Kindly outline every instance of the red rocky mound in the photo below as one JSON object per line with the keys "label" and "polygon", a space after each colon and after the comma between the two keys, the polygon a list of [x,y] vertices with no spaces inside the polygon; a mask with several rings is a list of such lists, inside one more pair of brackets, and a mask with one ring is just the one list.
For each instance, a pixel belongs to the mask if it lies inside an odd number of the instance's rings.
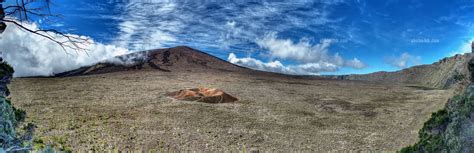
{"label": "red rocky mound", "polygon": [[169,96],[179,100],[194,101],[202,102],[207,103],[228,103],[237,101],[238,99],[228,94],[221,90],[212,88],[194,88],[190,89],[186,89],[175,92],[170,93],[168,94]]}

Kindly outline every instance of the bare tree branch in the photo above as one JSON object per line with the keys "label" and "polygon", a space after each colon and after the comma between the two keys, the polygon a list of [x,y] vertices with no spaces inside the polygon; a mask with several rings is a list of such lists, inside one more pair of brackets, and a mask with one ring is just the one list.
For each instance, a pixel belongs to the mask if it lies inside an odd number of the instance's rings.
{"label": "bare tree branch", "polygon": [[[51,12],[49,7],[51,2],[50,0],[43,0],[45,4],[44,6],[37,6],[33,7],[29,5],[36,2],[40,3],[42,0],[15,0],[16,4],[0,8],[0,11],[2,11],[1,15],[7,16],[11,16],[16,17],[16,19],[0,18],[0,23],[4,22],[13,24],[22,30],[32,33],[45,38],[57,44],[67,53],[67,49],[71,49],[75,51],[83,51],[87,53],[87,45],[93,42],[88,38],[75,35],[68,34],[58,31],[54,29],[42,29],[38,30],[29,28],[23,25],[24,22],[32,22],[32,16],[42,18],[54,16],[59,17],[59,15],[53,15]],[[5,1],[4,0],[0,0],[0,4]],[[64,39],[66,41],[61,41]]]}
{"label": "bare tree branch", "polygon": [[[54,42],[59,45],[62,49],[66,51],[66,47],[67,48],[78,51],[87,51],[87,48],[82,47],[93,42],[88,38],[85,38],[78,36],[63,33],[53,29],[39,30],[33,30],[26,27],[17,21],[5,19],[1,19],[0,21],[1,21],[14,24],[21,29],[29,32],[43,37],[50,40],[50,41]],[[62,38],[66,38],[67,41],[60,41],[48,33],[52,33],[61,36]]]}

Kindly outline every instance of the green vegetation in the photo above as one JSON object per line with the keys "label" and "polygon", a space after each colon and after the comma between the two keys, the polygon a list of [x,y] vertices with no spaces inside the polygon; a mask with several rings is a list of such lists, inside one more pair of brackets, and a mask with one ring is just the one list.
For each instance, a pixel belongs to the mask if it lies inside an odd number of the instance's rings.
{"label": "green vegetation", "polygon": [[41,151],[50,150],[54,150],[55,152],[59,151],[62,152],[72,152],[72,151],[71,147],[66,144],[67,140],[67,137],[65,136],[54,136],[50,138],[40,137],[34,137],[32,142],[34,150],[39,150],[37,151],[43,150]]}
{"label": "green vegetation", "polygon": [[10,107],[11,105],[11,107],[13,111],[13,115],[15,119],[15,120],[12,121],[13,125],[15,125],[15,126],[22,122],[23,122],[26,117],[26,112],[24,110],[20,109],[17,108],[12,105],[11,101],[2,96],[0,96],[0,98],[6,102]]}
{"label": "green vegetation", "polygon": [[58,135],[43,137],[38,136],[34,136],[30,146],[32,146],[35,151],[45,152],[51,150],[55,152],[72,152],[71,146],[70,146],[67,144],[69,135],[67,134],[65,135]]}
{"label": "green vegetation", "polygon": [[463,74],[456,71],[457,72],[453,75],[453,79],[457,82],[462,80],[466,78],[467,77]]}
{"label": "green vegetation", "polygon": [[71,152],[71,148],[69,146],[68,147],[66,143],[67,141],[67,137],[63,136],[54,136],[53,138],[52,136],[52,140],[51,138],[53,148],[56,148],[60,150],[60,151]]}
{"label": "green vegetation", "polygon": [[[2,96],[6,103],[12,107],[14,113],[15,119],[13,122],[15,126],[19,124],[17,123],[23,122],[26,117],[26,113],[24,110],[20,109],[17,108],[12,105],[11,101]],[[13,67],[8,64],[8,63],[4,61],[5,62],[0,62],[0,79],[4,77],[4,76],[8,76],[12,77],[14,72],[14,71]],[[10,93],[9,89],[7,88],[5,88],[5,93]],[[8,96],[8,94],[7,95],[4,96]]]}
{"label": "green vegetation", "polygon": [[424,128],[429,129],[433,129],[442,126],[448,122],[449,121],[448,112],[447,113],[446,109],[442,109],[437,112],[433,113],[432,116],[429,121],[425,123]]}
{"label": "green vegetation", "polygon": [[18,109],[14,107],[13,108],[14,112],[16,121],[19,122],[23,122],[25,120],[26,116],[26,111],[22,110],[23,109]]}
{"label": "green vegetation", "polygon": [[[444,142],[441,135],[439,134],[440,130],[444,129],[449,121],[448,112],[444,109],[442,109],[437,112],[433,113],[431,118],[430,119],[430,120],[425,123],[423,128],[419,131],[419,135],[420,141],[414,145],[402,149],[400,152],[403,153],[419,152],[422,150],[428,152],[434,152],[442,150],[444,147]],[[436,130],[434,129],[439,130],[439,131],[434,131]]]}
{"label": "green vegetation", "polygon": [[0,76],[11,75],[13,75],[14,71],[13,67],[12,67],[6,62],[1,62],[0,65]]}
{"label": "green vegetation", "polygon": [[12,67],[8,63],[4,62],[0,62],[0,78],[2,82],[1,86],[0,97],[0,124],[4,126],[0,126],[0,135],[8,137],[10,139],[2,139],[0,145],[0,149],[3,150],[7,148],[18,147],[28,147],[30,143],[29,140],[26,140],[32,133],[35,126],[32,124],[27,124],[22,128],[18,128],[25,120],[26,116],[26,112],[13,106],[12,102],[6,97],[9,96],[9,91],[7,85],[10,81],[13,76],[14,71]]}
{"label": "green vegetation", "polygon": [[72,152],[72,148],[68,145],[67,144],[67,137],[69,136],[65,135],[67,136],[62,136],[42,137],[37,137],[35,136],[32,141],[32,145],[34,150],[39,151],[54,150],[54,152]]}
{"label": "green vegetation", "polygon": [[33,140],[33,146],[35,150],[40,150],[46,148],[46,145],[43,139],[38,137],[35,137]]}
{"label": "green vegetation", "polygon": [[462,123],[466,123],[469,118],[470,114],[474,112],[474,96],[470,96],[472,91],[468,91],[462,95],[456,96],[450,100],[445,108],[437,112],[433,113],[431,118],[425,123],[423,127],[419,132],[419,142],[411,146],[402,149],[398,152],[404,153],[423,152],[460,152],[467,147],[462,145],[466,144],[462,141],[464,141],[460,135]]}

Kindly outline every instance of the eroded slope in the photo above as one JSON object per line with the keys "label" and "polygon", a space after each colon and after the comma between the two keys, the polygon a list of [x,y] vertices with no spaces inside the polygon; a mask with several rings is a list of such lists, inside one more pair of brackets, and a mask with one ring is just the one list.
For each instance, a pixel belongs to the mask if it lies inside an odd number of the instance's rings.
{"label": "eroded slope", "polygon": [[423,86],[435,88],[443,88],[441,89],[455,88],[459,91],[468,84],[470,76],[467,67],[469,61],[472,55],[469,53],[462,55],[456,55],[452,57],[445,58],[439,61],[432,64],[416,66],[394,72],[377,72],[369,74],[359,75],[333,76],[331,77],[334,78],[352,80],[377,81],[388,82],[396,82]]}

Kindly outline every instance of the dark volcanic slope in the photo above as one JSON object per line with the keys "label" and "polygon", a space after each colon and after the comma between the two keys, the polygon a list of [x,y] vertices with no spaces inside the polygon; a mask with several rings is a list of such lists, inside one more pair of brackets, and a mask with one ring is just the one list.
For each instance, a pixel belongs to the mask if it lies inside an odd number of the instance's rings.
{"label": "dark volcanic slope", "polygon": [[138,52],[116,57],[116,58],[109,60],[90,66],[83,67],[75,70],[61,73],[54,75],[60,77],[106,73],[136,70],[155,70],[167,72],[180,71],[199,71],[214,70],[238,72],[248,71],[249,69],[235,65],[203,52],[184,46],[179,46],[173,48],[161,49]]}

